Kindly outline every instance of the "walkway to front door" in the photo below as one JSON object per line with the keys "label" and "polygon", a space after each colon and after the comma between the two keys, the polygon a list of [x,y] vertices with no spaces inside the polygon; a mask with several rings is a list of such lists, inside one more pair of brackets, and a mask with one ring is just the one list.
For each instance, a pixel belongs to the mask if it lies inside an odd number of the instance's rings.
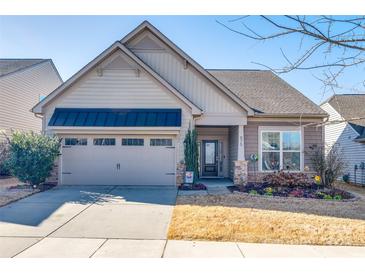
{"label": "walkway to front door", "polygon": [[214,177],[218,176],[218,141],[216,140],[203,140],[202,145],[203,145],[202,150],[202,176],[205,177]]}

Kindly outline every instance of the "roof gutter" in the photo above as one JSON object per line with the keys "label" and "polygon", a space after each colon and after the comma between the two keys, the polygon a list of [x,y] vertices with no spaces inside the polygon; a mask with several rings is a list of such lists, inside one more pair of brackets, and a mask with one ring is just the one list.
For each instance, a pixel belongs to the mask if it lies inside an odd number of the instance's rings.
{"label": "roof gutter", "polygon": [[258,117],[273,118],[305,118],[325,118],[329,116],[328,114],[305,114],[301,113],[285,114],[280,114],[262,113],[255,113],[254,117]]}

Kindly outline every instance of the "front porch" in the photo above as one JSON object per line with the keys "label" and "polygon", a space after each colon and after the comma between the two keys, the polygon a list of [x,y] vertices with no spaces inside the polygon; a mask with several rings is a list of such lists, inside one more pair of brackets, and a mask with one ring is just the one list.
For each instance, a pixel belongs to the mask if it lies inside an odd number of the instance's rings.
{"label": "front porch", "polygon": [[[198,143],[199,157],[199,178],[200,182],[204,181],[204,184],[231,184],[234,182],[238,183],[242,178],[242,173],[245,173],[243,180],[247,179],[247,164],[245,160],[244,137],[244,125],[237,125],[235,126],[196,126]],[[243,165],[246,168],[242,168]]]}

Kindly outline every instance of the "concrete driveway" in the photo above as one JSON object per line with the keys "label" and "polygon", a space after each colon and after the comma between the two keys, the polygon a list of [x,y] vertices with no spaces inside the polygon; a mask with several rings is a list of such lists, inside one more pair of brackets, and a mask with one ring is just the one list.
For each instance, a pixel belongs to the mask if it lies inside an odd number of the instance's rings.
{"label": "concrete driveway", "polygon": [[75,186],[71,187],[58,187],[48,191],[34,195],[4,207],[0,207],[0,257],[89,257],[93,256],[122,257],[160,257],[165,247],[167,231],[176,197],[176,189],[165,187],[135,187],[113,186]]}

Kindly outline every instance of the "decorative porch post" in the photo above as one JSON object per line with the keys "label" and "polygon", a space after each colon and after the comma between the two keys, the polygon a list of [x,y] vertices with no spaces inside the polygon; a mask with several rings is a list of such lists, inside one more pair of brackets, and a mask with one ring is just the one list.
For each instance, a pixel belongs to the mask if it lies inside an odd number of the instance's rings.
{"label": "decorative porch post", "polygon": [[247,161],[245,160],[244,145],[244,129],[243,125],[238,125],[238,136],[237,159],[234,163],[234,183],[237,184],[246,184],[247,182],[248,174],[248,170]]}
{"label": "decorative porch post", "polygon": [[244,149],[244,130],[243,125],[239,125],[238,128],[238,153],[237,160],[245,160]]}

